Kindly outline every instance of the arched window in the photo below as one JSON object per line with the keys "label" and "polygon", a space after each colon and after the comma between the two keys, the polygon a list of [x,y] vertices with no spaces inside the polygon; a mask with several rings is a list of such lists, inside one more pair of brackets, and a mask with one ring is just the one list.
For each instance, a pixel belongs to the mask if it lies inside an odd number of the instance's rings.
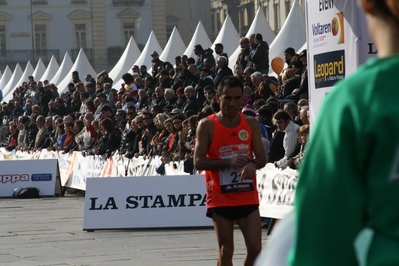
{"label": "arched window", "polygon": [[81,48],[85,49],[89,47],[89,45],[87,41],[87,37],[88,27],[90,19],[90,13],[86,11],[82,10],[77,10],[69,14],[69,17],[73,25],[74,37],[73,35],[74,43],[74,47],[75,49],[79,49]]}
{"label": "arched window", "polygon": [[140,19],[141,14],[129,8],[117,14],[118,19],[119,17],[120,23],[122,40],[121,41],[123,47],[127,45],[129,41],[131,36],[136,39],[137,25],[137,21],[139,17]]}

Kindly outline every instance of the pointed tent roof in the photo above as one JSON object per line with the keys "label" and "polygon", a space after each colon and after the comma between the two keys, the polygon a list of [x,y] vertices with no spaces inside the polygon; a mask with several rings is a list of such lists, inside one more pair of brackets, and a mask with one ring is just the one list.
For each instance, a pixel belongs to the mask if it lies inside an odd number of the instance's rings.
{"label": "pointed tent roof", "polygon": [[162,54],[162,49],[153,31],[151,31],[149,38],[141,54],[134,64],[132,64],[130,69],[135,65],[146,65],[148,69],[149,68],[150,68],[152,63],[151,62],[152,59],[151,54],[155,51],[159,52],[158,53],[158,54]]}
{"label": "pointed tent roof", "polygon": [[64,56],[63,60],[57,72],[56,73],[49,82],[57,85],[59,83],[64,79],[66,75],[70,70],[73,65],[73,63],[70,56],[69,55],[67,51]]}
{"label": "pointed tent roof", "polygon": [[307,49],[307,41],[303,46],[296,51],[296,53],[300,54],[303,50]]}
{"label": "pointed tent roof", "polygon": [[160,56],[160,60],[164,61],[165,62],[169,62],[173,64],[175,57],[183,54],[186,49],[186,47],[179,33],[177,28],[175,26],[164,49],[161,55]]}
{"label": "pointed tent roof", "polygon": [[199,21],[193,36],[187,48],[183,54],[188,55],[186,56],[196,58],[194,51],[194,46],[198,44],[202,44],[200,45],[205,49],[211,47],[212,43],[209,38],[201,22],[202,21]]}
{"label": "pointed tent roof", "polygon": [[40,79],[43,75],[46,70],[46,68],[41,58],[40,58],[32,75],[36,81],[40,81]]}
{"label": "pointed tent roof", "polygon": [[272,43],[276,36],[276,35],[272,29],[267,21],[265,16],[261,8],[259,8],[251,25],[246,35],[249,38],[250,35],[254,33],[258,33],[262,34],[263,38],[263,40],[270,44]]}
{"label": "pointed tent roof", "polygon": [[51,80],[55,75],[59,69],[59,66],[54,56],[54,54],[51,58],[47,68],[43,75],[38,80],[44,81],[45,80]]}
{"label": "pointed tent roof", "polygon": [[81,48],[75,62],[68,72],[64,78],[60,83],[55,85],[59,88],[58,89],[60,94],[67,91],[68,85],[71,81],[72,73],[74,71],[78,71],[81,77],[83,77],[89,73],[92,77],[96,78],[97,75],[87,58],[82,48]]}
{"label": "pointed tent roof", "polygon": [[[259,7],[257,12],[249,29],[245,37],[249,38],[251,34],[256,33],[261,33],[264,40],[265,41],[270,45],[272,43],[276,36],[274,32],[267,21],[262,9]],[[241,50],[241,48],[239,44],[238,46],[234,52],[229,58],[229,66],[232,70],[233,69],[236,61]]]}
{"label": "pointed tent roof", "polygon": [[136,61],[140,55],[140,51],[136,43],[136,42],[132,36],[122,55],[117,63],[109,73],[109,77],[113,79],[115,81],[121,79],[122,75],[130,70],[131,64],[131,63]]}
{"label": "pointed tent roof", "polygon": [[[159,55],[160,54],[162,53],[162,49],[153,31],[152,30],[146,44],[139,57],[134,63],[135,64],[131,64],[129,70],[133,68],[134,65],[139,65],[137,66],[146,65],[148,70],[149,69],[150,69],[152,64],[151,61],[152,59],[151,54],[155,51],[157,51]],[[114,80],[113,87],[113,88],[117,88],[119,89],[124,81],[121,79],[117,80]],[[127,71],[123,73],[122,74],[129,72]]]}
{"label": "pointed tent roof", "polygon": [[[233,54],[236,49],[239,42],[240,38],[236,29],[231,20],[231,19],[228,14],[220,31],[213,44],[212,45],[212,49],[214,49],[215,44],[220,43],[222,43],[224,48],[223,50],[229,57]],[[216,59],[217,55],[215,51],[213,54]]]}
{"label": "pointed tent roof", "polygon": [[[23,73],[22,69],[19,64],[18,62],[17,64],[12,75],[7,84],[3,89],[3,98],[6,102],[7,101],[12,98],[12,93],[8,93],[11,91],[11,92],[14,90],[17,83]],[[8,94],[10,95],[7,99]]]}
{"label": "pointed tent roof", "polygon": [[24,82],[28,81],[28,77],[33,75],[34,69],[29,60],[26,65],[26,67],[23,73],[19,78],[19,79],[16,84],[18,86],[22,84]]}
{"label": "pointed tent roof", "polygon": [[34,70],[32,64],[28,61],[25,68],[24,73],[22,73],[22,76],[19,76],[19,79],[16,84],[18,86],[22,84],[22,82],[27,81],[28,81],[28,77],[31,76],[32,76]]}
{"label": "pointed tent roof", "polygon": [[[0,80],[0,90],[4,90],[2,89],[6,86],[12,75],[12,72],[8,65],[7,65],[2,76]],[[4,94],[3,95],[4,97]]]}
{"label": "pointed tent roof", "polygon": [[[288,47],[293,47],[296,51],[304,45],[306,41],[306,23],[305,16],[299,4],[299,0],[295,0],[295,1],[285,22],[283,26],[278,34],[270,46],[269,55],[270,62],[274,57],[283,57],[284,50]],[[271,68],[270,67],[270,71],[273,72]]]}

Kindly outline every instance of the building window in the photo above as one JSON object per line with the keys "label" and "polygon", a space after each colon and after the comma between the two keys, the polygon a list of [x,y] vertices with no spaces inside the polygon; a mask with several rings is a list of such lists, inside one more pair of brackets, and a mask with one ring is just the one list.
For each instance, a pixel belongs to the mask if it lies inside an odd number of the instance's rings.
{"label": "building window", "polygon": [[170,37],[172,33],[175,26],[173,25],[167,25],[166,27],[167,39],[169,40]]}
{"label": "building window", "polygon": [[213,13],[211,13],[211,26],[212,32],[216,32],[216,27],[215,18],[215,14]]}
{"label": "building window", "polygon": [[6,31],[5,26],[0,26],[0,50],[2,50],[2,51],[6,49]]}
{"label": "building window", "polygon": [[133,23],[123,23],[124,40],[124,44],[126,47],[132,35],[134,38],[134,32],[135,24]]}
{"label": "building window", "polygon": [[86,24],[75,24],[75,30],[76,46],[78,49],[81,48],[85,49],[86,47]]}
{"label": "building window", "polygon": [[117,14],[117,16],[120,22],[120,31],[119,29],[120,37],[120,46],[126,46],[128,43],[131,37],[135,38],[136,31],[137,21],[140,18],[141,14],[133,10],[133,9],[128,8]]}
{"label": "building window", "polygon": [[46,50],[47,48],[47,42],[46,29],[46,25],[42,24],[39,24],[35,25],[35,49],[38,50]]}

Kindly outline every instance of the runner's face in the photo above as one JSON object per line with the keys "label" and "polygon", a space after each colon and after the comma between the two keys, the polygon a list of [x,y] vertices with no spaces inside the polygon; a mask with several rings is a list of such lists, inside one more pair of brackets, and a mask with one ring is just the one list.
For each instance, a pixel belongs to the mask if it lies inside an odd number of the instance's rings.
{"label": "runner's face", "polygon": [[236,87],[226,88],[226,86],[223,90],[223,94],[217,99],[223,114],[229,116],[233,116],[237,115],[240,111],[240,109],[242,101],[242,91],[240,87]]}

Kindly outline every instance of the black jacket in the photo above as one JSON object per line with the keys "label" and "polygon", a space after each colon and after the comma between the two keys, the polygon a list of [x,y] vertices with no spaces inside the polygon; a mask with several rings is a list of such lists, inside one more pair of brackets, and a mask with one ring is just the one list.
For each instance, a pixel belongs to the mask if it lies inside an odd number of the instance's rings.
{"label": "black jacket", "polygon": [[218,70],[214,79],[214,83],[216,89],[217,88],[219,84],[224,77],[233,75],[233,73],[231,69],[226,65],[227,66],[223,67],[219,72]]}
{"label": "black jacket", "polygon": [[258,43],[253,53],[249,55],[249,59],[254,65],[256,70],[268,69],[269,67],[269,47],[267,43],[268,42],[263,41]]}

